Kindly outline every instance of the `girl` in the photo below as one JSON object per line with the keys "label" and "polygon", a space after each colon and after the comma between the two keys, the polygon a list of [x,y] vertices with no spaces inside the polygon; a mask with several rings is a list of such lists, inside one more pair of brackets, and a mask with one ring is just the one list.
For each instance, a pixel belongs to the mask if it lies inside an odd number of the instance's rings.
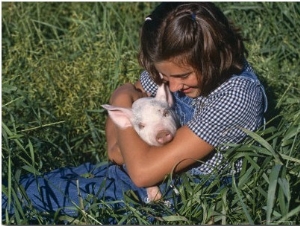
{"label": "girl", "polygon": [[[240,128],[245,128],[253,131],[259,128],[263,122],[263,115],[267,104],[264,90],[253,71],[245,59],[245,49],[242,38],[235,28],[228,21],[222,12],[213,3],[163,3],[154,10],[145,20],[141,33],[141,47],[139,55],[139,63],[147,70],[142,73],[139,81],[134,85],[127,84],[117,89],[113,94],[110,101],[111,104],[129,108],[133,101],[141,96],[140,90],[154,95],[158,84],[167,83],[175,99],[175,109],[180,118],[182,127],[178,130],[173,140],[169,143],[161,147],[151,147],[144,143],[137,135],[132,128],[124,130],[119,130],[108,120],[106,129],[107,133],[108,151],[110,159],[118,164],[126,164],[131,179],[139,187],[150,186],[159,182],[176,166],[176,171],[185,170],[194,164],[195,160],[202,159],[205,163],[191,169],[192,174],[210,174],[216,167],[220,171],[226,166],[220,165],[222,158],[222,153],[226,148],[226,143],[239,143],[245,139],[246,135]],[[239,171],[239,162],[233,172]]]}
{"label": "girl", "polygon": [[[102,200],[122,200],[124,192],[131,190],[137,193],[141,200],[147,202],[146,187],[158,184],[175,168],[175,172],[190,170],[191,175],[203,175],[213,173],[222,173],[227,166],[224,162],[222,153],[226,151],[226,143],[240,143],[247,137],[242,128],[253,131],[257,130],[263,123],[263,114],[267,107],[267,102],[264,90],[251,67],[246,60],[246,52],[242,37],[219,9],[213,3],[175,3],[168,2],[160,4],[145,20],[141,32],[141,45],[139,55],[139,62],[145,70],[135,84],[126,84],[115,90],[110,99],[110,104],[122,107],[130,107],[135,100],[145,96],[149,93],[154,96],[158,85],[164,82],[169,86],[175,101],[175,110],[179,117],[181,125],[172,141],[161,147],[148,146],[137,134],[133,128],[118,129],[108,117],[106,127],[106,133],[109,159],[114,163],[100,166],[94,166],[88,163],[78,167],[58,169],[42,176],[37,177],[32,174],[22,178],[21,182],[32,205],[39,211],[50,212],[60,210],[64,214],[77,215],[80,198],[85,199],[91,194]],[[14,210],[7,207],[7,197],[2,194],[2,209]],[[241,162],[237,162],[229,173],[235,173],[240,170]],[[197,164],[197,160],[201,160],[204,164]],[[160,187],[168,187],[163,182]]]}

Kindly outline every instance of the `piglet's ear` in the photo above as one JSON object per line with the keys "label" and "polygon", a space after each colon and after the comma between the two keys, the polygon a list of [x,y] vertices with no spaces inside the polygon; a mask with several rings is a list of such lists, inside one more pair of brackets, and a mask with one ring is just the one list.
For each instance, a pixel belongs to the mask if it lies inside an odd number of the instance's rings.
{"label": "piglet's ear", "polygon": [[124,129],[128,127],[132,127],[132,125],[130,121],[130,118],[132,118],[132,110],[128,108],[116,107],[111,105],[107,105],[100,105],[107,110],[108,110],[109,115],[115,124],[122,129]]}
{"label": "piglet's ear", "polygon": [[163,83],[161,83],[163,84],[159,86],[157,92],[155,99],[160,100],[158,101],[163,101],[167,102],[170,107],[172,107],[173,103],[173,98],[168,86]]}

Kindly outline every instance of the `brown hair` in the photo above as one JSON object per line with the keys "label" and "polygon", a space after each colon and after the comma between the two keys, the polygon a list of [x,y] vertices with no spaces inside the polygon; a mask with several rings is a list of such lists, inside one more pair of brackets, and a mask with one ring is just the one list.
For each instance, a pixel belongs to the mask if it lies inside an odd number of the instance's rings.
{"label": "brown hair", "polygon": [[199,87],[201,91],[201,95],[206,96],[221,84],[234,74],[239,74],[243,68],[245,54],[247,53],[243,43],[243,39],[239,32],[227,19],[220,9],[212,3],[178,3],[165,2],[159,5],[146,20],[142,28],[140,37],[141,41],[141,46],[139,54],[139,64],[146,69],[157,84],[161,84],[162,81],[153,63],[169,60],[183,65],[187,64],[193,67],[198,77]]}

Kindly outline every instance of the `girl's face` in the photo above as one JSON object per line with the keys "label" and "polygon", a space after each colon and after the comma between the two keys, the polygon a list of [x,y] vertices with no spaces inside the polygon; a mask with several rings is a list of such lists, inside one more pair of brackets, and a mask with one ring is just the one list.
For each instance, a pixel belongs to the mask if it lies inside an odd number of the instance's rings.
{"label": "girl's face", "polygon": [[161,61],[163,62],[155,63],[154,65],[156,69],[160,74],[163,80],[169,83],[169,87],[171,92],[181,91],[182,92],[187,96],[193,98],[197,97],[200,95],[201,91],[198,84],[197,76],[194,70],[191,66],[185,66],[179,65],[171,61]]}

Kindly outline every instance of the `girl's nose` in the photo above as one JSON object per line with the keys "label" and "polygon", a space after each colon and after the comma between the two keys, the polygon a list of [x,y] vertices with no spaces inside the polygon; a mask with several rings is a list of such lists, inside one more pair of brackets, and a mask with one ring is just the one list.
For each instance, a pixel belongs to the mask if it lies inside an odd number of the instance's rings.
{"label": "girl's nose", "polygon": [[183,85],[179,80],[179,79],[174,78],[170,78],[168,82],[169,82],[169,88],[171,92],[175,92],[181,89],[182,89]]}

